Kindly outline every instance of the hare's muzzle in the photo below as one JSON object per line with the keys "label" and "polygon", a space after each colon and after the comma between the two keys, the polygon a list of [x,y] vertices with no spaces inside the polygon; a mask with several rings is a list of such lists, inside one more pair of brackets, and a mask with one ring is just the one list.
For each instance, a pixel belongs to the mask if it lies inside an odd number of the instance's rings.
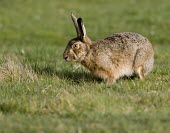
{"label": "hare's muzzle", "polygon": [[66,61],[68,61],[68,56],[65,56],[64,59]]}

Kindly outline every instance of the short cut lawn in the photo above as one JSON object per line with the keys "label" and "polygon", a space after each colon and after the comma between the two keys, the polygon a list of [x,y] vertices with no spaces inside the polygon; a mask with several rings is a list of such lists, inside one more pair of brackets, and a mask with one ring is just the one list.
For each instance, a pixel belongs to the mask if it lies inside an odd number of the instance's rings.
{"label": "short cut lawn", "polygon": [[[102,0],[69,0],[71,1],[63,0],[0,0],[0,132],[10,133],[11,132],[73,132],[135,132],[141,132],[150,133],[155,132],[164,133],[170,133],[170,29],[170,0]],[[106,84],[99,79],[93,76],[90,72],[80,65],[76,63],[69,63],[64,61],[62,55],[66,45],[69,40],[77,35],[76,34],[70,15],[71,10],[78,17],[82,17],[86,27],[87,33],[92,40],[96,40],[104,38],[114,33],[126,31],[135,32],[139,33],[145,36],[152,42],[155,53],[155,61],[154,68],[150,74],[142,81],[137,78],[131,79],[120,79],[115,84],[111,85]]]}

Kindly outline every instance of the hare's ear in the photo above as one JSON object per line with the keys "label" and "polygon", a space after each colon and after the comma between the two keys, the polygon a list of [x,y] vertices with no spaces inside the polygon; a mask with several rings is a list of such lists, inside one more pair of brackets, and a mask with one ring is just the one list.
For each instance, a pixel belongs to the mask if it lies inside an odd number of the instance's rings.
{"label": "hare's ear", "polygon": [[71,17],[75,27],[77,33],[77,37],[80,37],[81,33],[77,22],[77,18],[75,17],[73,13],[71,13]]}
{"label": "hare's ear", "polygon": [[81,34],[80,35],[81,41],[87,43],[87,44],[91,44],[92,43],[88,36],[87,36],[85,27],[83,23],[83,20],[80,18],[77,19],[78,27],[80,28],[78,28]]}

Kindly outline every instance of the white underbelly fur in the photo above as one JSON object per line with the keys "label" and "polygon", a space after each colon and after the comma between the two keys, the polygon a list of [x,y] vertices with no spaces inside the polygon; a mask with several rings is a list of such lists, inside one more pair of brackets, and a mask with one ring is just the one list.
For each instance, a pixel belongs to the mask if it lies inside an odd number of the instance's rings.
{"label": "white underbelly fur", "polygon": [[128,76],[132,76],[134,73],[133,69],[131,68],[125,67],[119,70],[119,77]]}

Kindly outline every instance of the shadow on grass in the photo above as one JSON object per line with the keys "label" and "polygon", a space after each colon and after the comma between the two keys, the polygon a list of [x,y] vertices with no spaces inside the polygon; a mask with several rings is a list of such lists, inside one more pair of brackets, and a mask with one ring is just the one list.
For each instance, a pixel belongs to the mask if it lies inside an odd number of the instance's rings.
{"label": "shadow on grass", "polygon": [[[82,81],[89,82],[97,82],[99,83],[103,81],[103,80],[93,75],[92,73],[78,69],[74,71],[72,70],[74,69],[66,69],[68,68],[59,69],[57,70],[55,65],[50,65],[50,64],[45,66],[41,66],[35,65],[33,68],[33,69],[36,73],[40,75],[45,76],[51,77],[56,76],[61,79],[64,80],[71,80],[77,83],[84,82]],[[134,75],[130,77],[128,77],[124,76],[117,80],[133,80],[139,77],[136,76],[138,75]]]}
{"label": "shadow on grass", "polygon": [[63,69],[65,68],[58,70],[54,67],[55,66],[49,65],[44,67],[36,66],[36,64],[33,68],[33,69],[36,73],[40,75],[49,76],[51,77],[56,76],[61,79],[64,80],[71,80],[77,83],[79,83],[83,81],[90,82],[102,82],[102,80],[101,79],[96,77],[90,73],[82,70],[73,71],[70,69]]}

